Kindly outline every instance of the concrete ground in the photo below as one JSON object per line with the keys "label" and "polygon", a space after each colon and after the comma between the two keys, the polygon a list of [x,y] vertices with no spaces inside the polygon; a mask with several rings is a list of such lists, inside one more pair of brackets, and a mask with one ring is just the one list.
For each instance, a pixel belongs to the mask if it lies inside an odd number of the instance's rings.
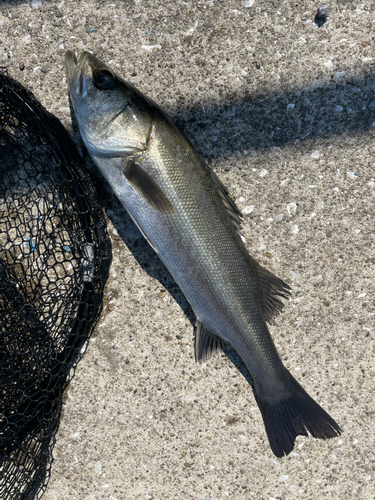
{"label": "concrete ground", "polygon": [[62,56],[67,49],[92,51],[166,109],[223,181],[244,214],[243,231],[249,252],[293,287],[292,297],[270,330],[285,364],[306,389],[342,425],[343,435],[328,442],[298,437],[294,451],[286,458],[276,460],[270,449],[261,417],[241,362],[233,353],[217,354],[201,366],[194,363],[193,313],[170,275],[135,229],[121,205],[102,182],[89,158],[85,160],[95,179],[107,215],[114,253],[103,313],[67,393],[55,449],[51,477],[44,500],[223,499],[375,499],[375,413],[374,392],[375,238],[374,234],[375,152],[375,5],[372,1],[338,0],[330,2],[328,18],[320,28],[314,21],[320,3],[307,0],[234,0],[190,1],[168,0],[60,1],[34,0],[30,3],[4,2],[0,3],[0,60],[14,77],[31,90],[47,109],[58,116],[81,145],[71,121]]}

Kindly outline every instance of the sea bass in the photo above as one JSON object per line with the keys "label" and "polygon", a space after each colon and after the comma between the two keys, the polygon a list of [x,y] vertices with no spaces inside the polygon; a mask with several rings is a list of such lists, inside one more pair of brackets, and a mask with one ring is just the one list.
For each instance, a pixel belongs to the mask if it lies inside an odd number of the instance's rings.
{"label": "sea bass", "polygon": [[189,141],[175,125],[163,109],[90,53],[84,51],[78,59],[72,51],[67,51],[65,58],[66,72],[70,94],[83,140],[90,155],[135,223],[166,266],[190,303],[197,319],[195,330],[195,351],[196,361],[208,359],[213,352],[228,346],[236,350],[253,376],[257,398],[272,451],[278,458],[291,452],[297,435],[310,435],[323,439],[335,437],[341,433],[340,427],[307,393],[283,365],[270,335],[266,322],[271,322],[283,307],[281,297],[287,298],[290,293],[289,286],[260,265],[248,253],[239,234],[241,214],[218,178],[205,163]]}

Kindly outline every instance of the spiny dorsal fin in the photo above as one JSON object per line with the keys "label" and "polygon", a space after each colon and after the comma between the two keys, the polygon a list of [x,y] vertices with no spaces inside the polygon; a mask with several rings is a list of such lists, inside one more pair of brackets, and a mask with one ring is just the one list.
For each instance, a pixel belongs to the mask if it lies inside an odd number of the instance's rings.
{"label": "spiny dorsal fin", "polygon": [[264,319],[271,324],[275,318],[281,311],[285,304],[279,298],[289,299],[291,292],[291,288],[288,284],[260,265],[254,258],[249,255],[248,258],[254,272],[256,273],[261,294],[261,301],[262,311],[264,315]]}
{"label": "spiny dorsal fin", "polygon": [[234,202],[231,198],[227,190],[218,177],[214,171],[205,163],[206,172],[210,175],[211,179],[217,188],[218,192],[221,197],[230,219],[238,232],[242,222],[242,215],[240,211]]}
{"label": "spiny dorsal fin", "polygon": [[214,352],[223,350],[224,347],[226,347],[226,343],[220,339],[217,335],[213,334],[204,327],[201,322],[197,321],[195,328],[195,358],[196,362],[204,361],[209,359]]}

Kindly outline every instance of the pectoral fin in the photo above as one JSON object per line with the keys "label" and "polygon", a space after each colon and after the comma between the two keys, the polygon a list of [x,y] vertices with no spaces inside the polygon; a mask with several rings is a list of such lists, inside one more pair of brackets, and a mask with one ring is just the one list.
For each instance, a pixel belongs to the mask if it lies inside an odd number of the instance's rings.
{"label": "pectoral fin", "polygon": [[126,159],[124,175],[135,190],[152,208],[164,214],[170,214],[174,212],[174,208],[162,190],[146,171],[131,157]]}
{"label": "pectoral fin", "polygon": [[221,351],[225,346],[226,348],[226,343],[223,341],[216,335],[205,329],[205,328],[198,320],[195,329],[195,356],[196,362],[203,361],[209,359],[212,354],[217,351]]}

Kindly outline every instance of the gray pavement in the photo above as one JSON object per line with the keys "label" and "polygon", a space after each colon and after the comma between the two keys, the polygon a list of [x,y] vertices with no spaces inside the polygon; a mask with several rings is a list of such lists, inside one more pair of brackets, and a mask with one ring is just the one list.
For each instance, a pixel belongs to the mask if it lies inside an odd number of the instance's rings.
{"label": "gray pavement", "polygon": [[327,21],[319,28],[314,21],[319,2],[282,0],[130,1],[35,1],[0,3],[0,63],[7,66],[11,75],[31,90],[46,108],[59,117],[81,147],[80,139],[71,118],[62,58],[65,50],[90,50],[166,108],[224,182],[244,215],[243,232],[250,253],[293,287],[292,297],[270,331],[288,369],[344,429],[341,437],[325,442],[299,436],[294,451],[283,460],[273,457],[244,367],[234,353],[217,354],[201,366],[194,363],[193,313],[174,281],[141,237],[88,158],[85,163],[93,173],[106,214],[113,243],[113,262],[106,290],[104,310],[88,348],[65,395],[63,413],[54,451],[54,462],[45,500],[221,499],[375,499],[374,315],[375,264],[374,237],[375,149],[375,3],[340,0],[330,3]]}

